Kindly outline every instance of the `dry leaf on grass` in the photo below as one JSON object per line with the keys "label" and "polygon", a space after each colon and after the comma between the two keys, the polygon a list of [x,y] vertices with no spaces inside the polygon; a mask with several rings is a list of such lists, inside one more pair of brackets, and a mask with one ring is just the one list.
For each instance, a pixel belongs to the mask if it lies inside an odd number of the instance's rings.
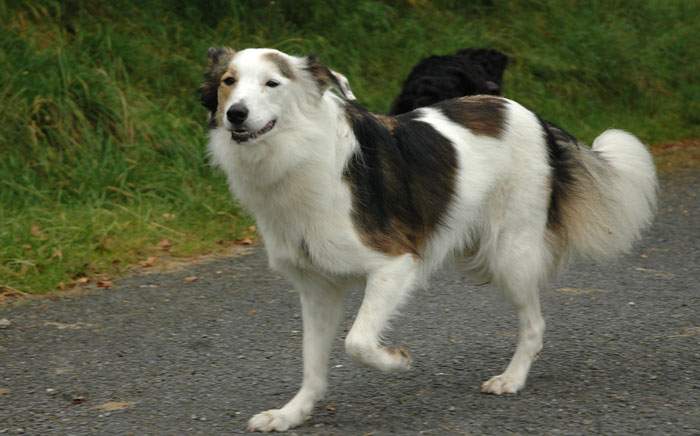
{"label": "dry leaf on grass", "polygon": [[76,284],[81,285],[87,284],[89,282],[89,278],[87,277],[81,277],[75,280],[75,282]]}
{"label": "dry leaf on grass", "polygon": [[157,258],[154,256],[150,256],[145,260],[138,263],[143,267],[150,267],[154,266],[157,261]]}
{"label": "dry leaf on grass", "polygon": [[100,280],[95,284],[100,288],[111,288],[113,285],[112,281],[106,280]]}
{"label": "dry leaf on grass", "polygon": [[158,243],[158,247],[162,250],[165,251],[169,251],[172,247],[172,242],[168,239],[163,239]]}
{"label": "dry leaf on grass", "polygon": [[183,279],[185,283],[190,283],[194,282],[198,280],[198,277],[196,276],[188,276]]}
{"label": "dry leaf on grass", "polygon": [[253,240],[249,237],[244,237],[246,238],[239,239],[235,241],[236,244],[241,245],[251,245],[253,244]]}
{"label": "dry leaf on grass", "polygon": [[30,234],[36,238],[43,240],[47,239],[46,235],[45,235],[41,229],[37,224],[33,224],[30,229]]}

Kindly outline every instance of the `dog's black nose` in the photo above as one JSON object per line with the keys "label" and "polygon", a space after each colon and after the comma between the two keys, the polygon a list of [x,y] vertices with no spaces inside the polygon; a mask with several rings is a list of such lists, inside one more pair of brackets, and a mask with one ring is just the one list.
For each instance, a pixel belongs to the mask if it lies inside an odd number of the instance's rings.
{"label": "dog's black nose", "polygon": [[228,110],[226,114],[228,119],[231,123],[235,125],[239,125],[243,123],[246,119],[248,115],[248,110],[246,106],[242,103],[238,103],[231,106]]}

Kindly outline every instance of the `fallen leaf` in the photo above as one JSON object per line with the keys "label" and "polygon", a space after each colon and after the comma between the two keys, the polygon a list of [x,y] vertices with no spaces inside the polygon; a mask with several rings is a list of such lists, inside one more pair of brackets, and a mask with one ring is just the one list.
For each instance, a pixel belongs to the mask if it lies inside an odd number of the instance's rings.
{"label": "fallen leaf", "polygon": [[675,274],[665,271],[647,268],[637,267],[634,269],[637,271],[654,274],[655,277],[666,279],[670,279],[675,277]]}
{"label": "fallen leaf", "polygon": [[163,239],[158,243],[158,247],[162,250],[164,251],[168,251],[170,250],[172,246],[172,242],[168,239]]}
{"label": "fallen leaf", "polygon": [[0,388],[0,396],[1,396],[10,395],[8,394],[12,391],[10,389],[4,388]]}
{"label": "fallen leaf", "polygon": [[143,267],[150,267],[154,266],[157,260],[158,259],[154,256],[150,256],[145,260],[140,262],[140,265]]}
{"label": "fallen leaf", "polygon": [[1,318],[3,319],[0,319],[0,329],[5,329],[10,327],[12,323],[9,319],[5,318]]}
{"label": "fallen leaf", "polygon": [[173,220],[176,216],[175,214],[169,213],[163,213],[162,216],[164,219],[169,220]]}
{"label": "fallen leaf", "polygon": [[241,245],[251,245],[253,244],[253,240],[249,237],[246,237],[235,241],[236,244]]}
{"label": "fallen leaf", "polygon": [[252,225],[247,228],[248,233],[249,232],[254,233],[258,230],[257,229],[255,225]]}
{"label": "fallen leaf", "polygon": [[113,285],[112,281],[106,280],[100,280],[95,284],[100,288],[111,288]]}
{"label": "fallen leaf", "polygon": [[31,235],[37,238],[43,240],[47,238],[41,229],[37,224],[33,224],[30,229],[30,231]]}
{"label": "fallen leaf", "polygon": [[197,276],[188,276],[184,278],[184,282],[189,283],[195,282],[199,279],[198,278]]}
{"label": "fallen leaf", "polygon": [[257,310],[253,308],[248,311],[248,315],[253,316],[257,314]]}
{"label": "fallen leaf", "polygon": [[94,409],[107,412],[110,411],[114,411],[126,409],[130,407],[132,403],[128,402],[110,401],[103,404],[93,407]]}
{"label": "fallen leaf", "polygon": [[86,284],[89,282],[89,278],[87,277],[81,277],[76,280],[76,282],[77,284],[82,285]]}
{"label": "fallen leaf", "polygon": [[700,336],[700,326],[693,326],[689,327],[683,327],[680,332],[680,334],[668,336],[673,338],[678,337],[689,337]]}
{"label": "fallen leaf", "polygon": [[94,324],[78,322],[72,324],[68,323],[57,322],[51,321],[45,321],[44,325],[58,328],[60,330],[77,330],[85,328],[91,328],[96,326]]}
{"label": "fallen leaf", "polygon": [[61,249],[55,248],[52,253],[51,258],[54,259],[54,258],[61,259],[63,258],[63,254]]}

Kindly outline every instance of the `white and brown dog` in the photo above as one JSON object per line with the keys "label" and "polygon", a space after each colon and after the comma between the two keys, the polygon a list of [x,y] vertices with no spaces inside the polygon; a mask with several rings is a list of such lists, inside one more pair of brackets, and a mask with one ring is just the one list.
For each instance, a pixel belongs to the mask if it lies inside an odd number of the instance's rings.
{"label": "white and brown dog", "polygon": [[538,294],[571,254],[605,257],[626,251],[651,221],[656,201],[657,181],[651,156],[639,139],[621,130],[607,130],[589,148],[517,103],[501,97],[482,96],[453,99],[395,117],[373,114],[341,95],[346,84],[313,57],[294,57],[273,49],[220,49],[209,49],[210,64],[201,91],[203,105],[210,111],[210,151],[214,162],[226,172],[232,193],[254,214],[265,243],[271,267],[285,275],[300,293],[304,332],[304,369],[302,389],[282,408],[265,411],[249,419],[249,429],[262,431],[285,430],[303,423],[326,390],[329,353],[341,318],[343,297],[348,289],[364,287],[364,299],[345,341],[346,351],[357,361],[385,371],[407,369],[412,362],[407,351],[383,345],[382,332],[414,289],[422,287],[446,259],[456,255],[466,256],[471,272],[503,289],[515,305],[519,319],[519,337],[514,356],[504,372],[482,383],[482,392],[497,394],[514,393],[524,387],[530,366],[542,346],[544,327]]}

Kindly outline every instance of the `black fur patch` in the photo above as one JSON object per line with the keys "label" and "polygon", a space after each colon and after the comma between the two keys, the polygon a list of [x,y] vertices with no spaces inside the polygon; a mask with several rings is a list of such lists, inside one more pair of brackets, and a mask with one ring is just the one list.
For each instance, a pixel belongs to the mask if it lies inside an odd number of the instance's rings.
{"label": "black fur patch", "polygon": [[500,97],[486,96],[473,96],[447,100],[433,106],[440,110],[447,118],[456,123],[464,126],[476,135],[490,136],[496,138],[500,138],[505,130],[505,110],[506,100]]}
{"label": "black fur patch", "polygon": [[573,153],[580,145],[575,137],[561,128],[538,117],[547,146],[549,164],[552,169],[551,177],[551,190],[547,225],[551,228],[558,228],[563,224],[562,205],[566,202],[567,198],[575,192],[577,162]]}
{"label": "black fur patch", "polygon": [[394,101],[390,110],[389,114],[398,114],[408,112],[416,108],[428,106],[447,99],[465,96],[482,94],[501,95],[502,81],[503,74],[509,60],[506,55],[496,50],[467,48],[459,51],[455,55],[431,56],[422,60],[414,66],[405,82],[399,95]]}
{"label": "black fur patch", "polygon": [[444,218],[455,191],[457,164],[456,152],[451,142],[428,124],[414,119],[412,114],[397,117],[391,122],[383,120],[353,102],[348,102],[346,108],[349,121],[360,146],[359,151],[351,159],[344,174],[353,192],[354,221],[366,243],[377,250],[394,255],[406,253],[420,254],[426,240]]}

